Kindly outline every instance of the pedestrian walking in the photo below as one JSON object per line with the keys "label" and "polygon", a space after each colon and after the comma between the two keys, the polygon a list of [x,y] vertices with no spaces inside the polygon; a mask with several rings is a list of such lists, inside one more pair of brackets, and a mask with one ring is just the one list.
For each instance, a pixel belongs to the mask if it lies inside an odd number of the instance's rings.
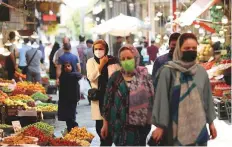
{"label": "pedestrian walking", "polygon": [[25,38],[24,40],[24,44],[22,44],[22,46],[19,50],[19,69],[23,70],[27,65],[26,56],[26,52],[32,48],[28,45],[29,41],[29,38]]}
{"label": "pedestrian walking", "polygon": [[105,95],[103,116],[104,118],[104,124],[101,131],[103,139],[108,136],[112,136],[114,144],[117,146],[146,146],[146,139],[151,129],[151,119],[152,105],[154,94],[154,90],[152,80],[148,73],[147,69],[144,67],[140,67],[138,66],[140,58],[138,51],[131,45],[124,45],[119,51],[119,57],[122,68],[121,70],[114,73],[109,80]]}
{"label": "pedestrian walking", "polygon": [[155,47],[155,42],[153,39],[151,42],[151,46],[147,47],[147,54],[148,52],[150,63],[151,61],[154,62],[156,60],[158,52],[159,52],[159,49],[156,45]]}
{"label": "pedestrian walking", "polygon": [[28,68],[27,68],[28,70],[26,74],[28,76],[26,76],[27,81],[30,81],[35,83],[37,82],[41,83],[41,72],[40,61],[42,58],[42,53],[39,49],[38,50],[39,46],[36,42],[34,42],[31,47],[33,48],[31,49],[26,52],[26,56],[27,64]]}
{"label": "pedestrian walking", "polygon": [[168,62],[157,74],[156,80],[158,81],[155,87],[155,99],[154,101],[152,121],[157,128],[153,131],[152,135],[153,139],[157,142],[163,140],[164,145],[169,146],[179,146],[183,145],[185,146],[189,145],[194,146],[206,146],[209,139],[208,131],[205,124],[209,124],[210,133],[211,139],[215,139],[217,135],[217,132],[214,125],[214,119],[216,118],[211,88],[207,72],[204,68],[196,63],[197,51],[197,47],[198,43],[195,35],[191,33],[184,33],[179,37],[173,57],[173,61]]}
{"label": "pedestrian walking", "polygon": [[80,99],[80,86],[78,83],[78,82],[82,77],[82,75],[74,70],[74,68],[71,62],[65,62],[62,66],[63,71],[59,79],[60,83],[59,90],[58,112],[58,120],[61,121],[66,121],[67,128],[68,132],[70,132],[72,128],[73,128],[79,125],[78,124],[76,121],[76,110],[77,104]]}
{"label": "pedestrian walking", "polygon": [[79,63],[77,56],[75,56],[75,55],[71,53],[71,45],[68,41],[67,43],[64,43],[63,47],[64,53],[63,55],[59,57],[58,61],[58,65],[56,67],[56,80],[57,78],[56,82],[58,86],[59,84],[59,79],[60,75],[64,72],[64,68],[63,70],[62,65],[64,65],[64,63],[68,62],[72,65],[73,71],[77,72],[81,70],[77,70],[80,68]]}
{"label": "pedestrian walking", "polygon": [[77,50],[80,58],[81,72],[83,75],[86,75],[86,69],[87,55],[87,47],[85,43],[85,36],[80,35],[79,38],[80,43],[79,44],[77,47]]}
{"label": "pedestrian walking", "polygon": [[162,67],[166,62],[167,64],[167,62],[172,60],[174,51],[176,46],[176,43],[178,39],[181,34],[179,33],[175,33],[171,34],[171,35],[169,39],[169,53],[166,54],[157,58],[154,63],[153,67],[152,76],[154,82],[156,74],[160,67]]}
{"label": "pedestrian walking", "polygon": [[93,51],[92,46],[93,48],[93,40],[89,39],[86,41],[87,48],[86,53],[86,61],[89,61],[87,60],[91,58],[94,57]]}
{"label": "pedestrian walking", "polygon": [[56,67],[53,61],[54,56],[57,50],[59,50],[60,46],[58,42],[55,42],[53,46],[52,50],[49,56],[49,60],[50,64],[49,69],[49,73],[50,79],[56,79]]}
{"label": "pedestrian walking", "polygon": [[97,96],[94,100],[92,98],[91,103],[91,109],[92,119],[96,121],[96,130],[98,135],[99,135],[101,143],[100,146],[111,146],[112,144],[112,139],[110,136],[107,138],[102,138],[101,135],[101,129],[103,125],[103,119],[101,114],[103,107],[104,100],[104,96],[108,80],[109,77],[116,71],[120,69],[120,67],[118,63],[118,60],[114,57],[107,55],[109,50],[108,45],[104,40],[99,39],[94,42],[93,47],[94,57],[89,59],[87,62],[87,76],[91,84],[92,89],[90,90],[94,90]]}

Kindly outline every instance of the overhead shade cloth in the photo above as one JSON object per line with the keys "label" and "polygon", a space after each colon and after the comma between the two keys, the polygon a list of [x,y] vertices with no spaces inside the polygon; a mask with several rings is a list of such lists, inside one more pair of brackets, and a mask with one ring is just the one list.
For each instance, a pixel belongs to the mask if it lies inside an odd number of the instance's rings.
{"label": "overhead shade cloth", "polygon": [[115,36],[127,36],[140,30],[148,30],[150,29],[150,25],[148,25],[144,22],[135,17],[128,16],[121,14],[120,15],[110,19],[103,23],[97,26],[93,29],[93,33],[96,33],[101,35],[104,34],[109,34]]}

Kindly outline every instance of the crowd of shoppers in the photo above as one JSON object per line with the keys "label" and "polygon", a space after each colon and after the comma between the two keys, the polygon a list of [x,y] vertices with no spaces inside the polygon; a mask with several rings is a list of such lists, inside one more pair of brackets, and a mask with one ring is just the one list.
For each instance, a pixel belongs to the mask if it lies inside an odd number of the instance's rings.
{"label": "crowd of shoppers", "polygon": [[[76,121],[76,111],[77,103],[81,98],[79,80],[86,77],[89,80],[91,87],[89,91],[89,96],[91,103],[91,110],[92,120],[96,121],[96,131],[100,138],[101,146],[110,146],[114,143],[117,146],[146,146],[147,140],[147,136],[151,130],[151,126],[155,124],[156,128],[152,133],[152,138],[154,143],[162,142],[162,145],[172,146],[187,145],[198,146],[207,145],[208,139],[214,139],[218,136],[214,123],[214,119],[216,118],[208,75],[205,69],[196,63],[198,42],[196,36],[191,33],[174,33],[170,36],[169,43],[169,53],[157,58],[158,49],[152,40],[150,47],[146,43],[139,52],[132,44],[130,35],[126,37],[126,44],[122,45],[122,37],[117,37],[117,41],[113,47],[113,56],[108,55],[110,50],[106,41],[99,39],[95,41],[88,39],[85,43],[85,36],[79,36],[80,43],[75,49],[78,54],[73,54],[72,49],[73,49],[69,38],[64,37],[62,47],[56,41],[49,56],[50,64],[49,74],[51,79],[56,79],[56,82],[59,87],[58,120],[66,122],[68,132],[78,124]],[[21,49],[17,49],[13,42],[15,41],[15,34],[10,32],[9,37],[11,45],[8,46],[10,53],[5,59],[8,78],[12,79],[14,75],[14,71],[18,68],[23,70],[27,67],[27,81],[40,82],[41,76],[41,63],[45,59],[43,43],[38,44],[34,39],[29,46],[29,39],[25,39]],[[146,67],[141,66],[141,59],[145,62],[154,62],[152,76],[149,75]],[[16,64],[16,57],[19,56],[19,68]],[[209,125],[210,138],[207,129],[206,125]]]}
{"label": "crowd of shoppers", "polygon": [[[155,125],[156,127],[152,134],[153,142],[157,144],[162,141],[162,145],[201,145],[207,145],[209,138],[208,131],[205,125],[209,125],[211,139],[216,139],[217,132],[213,122],[215,118],[215,113],[209,79],[205,69],[196,63],[198,41],[194,34],[188,33],[181,34],[175,33],[170,36],[169,45],[170,50],[168,54],[157,58],[158,48],[153,44],[146,49],[151,61],[155,61],[152,76],[149,75],[147,69],[143,66],[139,66],[141,57],[139,51],[131,44],[122,45],[119,39],[114,49],[114,57],[108,55],[109,49],[108,45],[105,41],[100,39],[93,42],[89,40],[86,42],[88,47],[83,54],[89,53],[92,45],[93,57],[89,58],[86,65],[87,77],[91,85],[90,93],[92,119],[96,121],[96,131],[100,138],[101,146],[110,146],[114,143],[117,146],[146,146],[147,136],[151,130],[151,125]],[[65,88],[67,81],[63,80],[60,84],[61,90],[65,89],[60,95],[59,115],[68,112],[66,109],[69,105],[72,109],[69,112],[73,116],[68,123],[66,119],[60,118],[60,120],[65,120],[69,131],[73,127],[78,125],[75,121],[75,111],[76,105],[71,105],[72,102],[76,103],[80,95],[78,90],[74,90],[80,85],[73,84],[73,90]],[[63,49],[65,53],[59,57],[57,67],[64,70],[57,71],[57,78],[67,74],[65,69],[69,66],[72,67],[72,73],[69,78],[77,81],[81,78],[80,71],[77,70],[79,62],[76,56],[72,55],[69,50],[72,47],[64,41]],[[68,91],[74,95],[75,102],[70,99],[63,103],[68,104],[62,109],[63,94]],[[123,46],[119,49],[116,58],[115,53],[120,45]]]}

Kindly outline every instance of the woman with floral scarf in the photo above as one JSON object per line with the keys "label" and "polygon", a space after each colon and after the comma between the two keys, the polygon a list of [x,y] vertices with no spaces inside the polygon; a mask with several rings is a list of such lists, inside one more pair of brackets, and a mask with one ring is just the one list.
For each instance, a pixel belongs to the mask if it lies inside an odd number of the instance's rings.
{"label": "woman with floral scarf", "polygon": [[112,136],[113,141],[116,146],[145,146],[147,136],[151,129],[151,125],[150,121],[151,115],[153,98],[154,94],[154,90],[151,77],[149,76],[146,68],[138,66],[140,57],[138,52],[133,46],[129,45],[124,45],[119,51],[119,57],[122,68],[121,70],[114,73],[109,80],[105,95],[103,111],[104,123],[101,132],[102,137]]}
{"label": "woman with floral scarf", "polygon": [[212,93],[208,75],[204,68],[196,63],[197,51],[197,39],[195,35],[190,33],[184,33],[179,37],[176,48],[174,52],[173,61],[169,61],[163,68],[161,68],[155,79],[159,82],[155,86],[155,97],[152,116],[152,122],[157,128],[153,131],[152,135],[153,139],[157,142],[162,141],[167,146],[180,146],[184,145],[199,146],[206,146],[209,139],[209,135],[205,124],[209,124],[210,133],[211,139],[215,139],[217,135],[217,131],[216,130],[213,122],[216,117],[214,107],[212,96]]}

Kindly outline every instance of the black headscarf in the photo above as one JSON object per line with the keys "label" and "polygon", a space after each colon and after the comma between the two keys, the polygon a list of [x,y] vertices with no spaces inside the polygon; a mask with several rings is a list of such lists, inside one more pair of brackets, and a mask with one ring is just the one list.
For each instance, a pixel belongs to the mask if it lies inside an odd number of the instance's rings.
{"label": "black headscarf", "polygon": [[52,61],[54,56],[56,52],[60,47],[59,43],[57,42],[55,42],[53,46],[52,50],[49,57],[50,59],[50,61]]}

